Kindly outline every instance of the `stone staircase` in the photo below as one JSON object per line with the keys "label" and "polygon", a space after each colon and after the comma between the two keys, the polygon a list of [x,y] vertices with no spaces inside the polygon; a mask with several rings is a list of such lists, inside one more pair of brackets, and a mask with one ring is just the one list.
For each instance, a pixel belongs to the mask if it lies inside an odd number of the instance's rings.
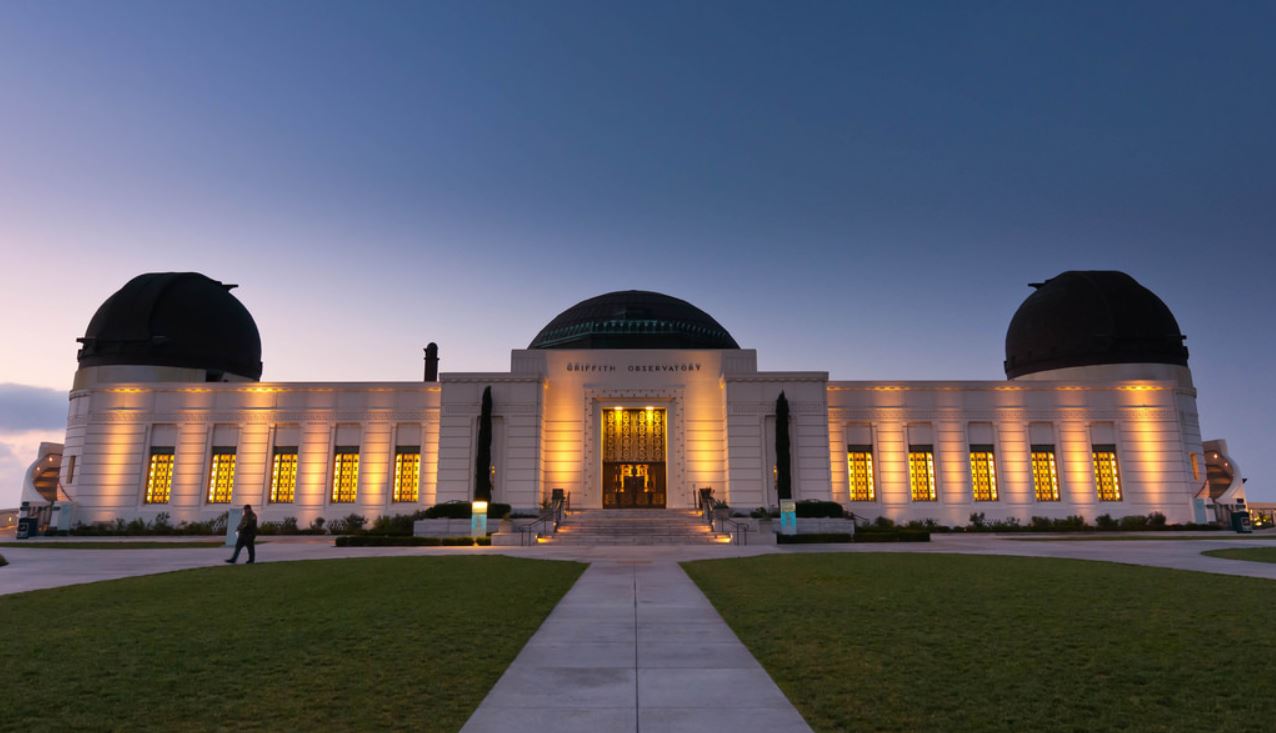
{"label": "stone staircase", "polygon": [[730,535],[712,531],[702,520],[697,512],[689,510],[631,509],[627,510],[584,510],[568,514],[549,543],[556,545],[647,545],[670,544],[716,544],[730,542]]}

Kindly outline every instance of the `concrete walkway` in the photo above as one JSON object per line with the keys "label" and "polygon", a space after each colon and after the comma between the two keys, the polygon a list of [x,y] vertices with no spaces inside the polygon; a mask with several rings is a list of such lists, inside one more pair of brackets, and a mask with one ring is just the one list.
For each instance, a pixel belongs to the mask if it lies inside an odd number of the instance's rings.
{"label": "concrete walkway", "polygon": [[482,733],[523,729],[558,733],[720,731],[783,733],[810,732],[806,723],[694,584],[673,561],[630,560],[594,562],[549,616],[462,729],[462,733]]}

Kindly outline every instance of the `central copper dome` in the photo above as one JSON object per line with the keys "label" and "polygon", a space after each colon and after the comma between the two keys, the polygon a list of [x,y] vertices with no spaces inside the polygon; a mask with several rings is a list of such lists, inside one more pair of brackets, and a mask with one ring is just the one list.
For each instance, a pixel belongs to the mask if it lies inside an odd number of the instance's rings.
{"label": "central copper dome", "polygon": [[713,317],[686,301],[651,291],[628,290],[608,293],[582,301],[562,312],[540,331],[530,344],[528,349],[739,349],[737,342]]}

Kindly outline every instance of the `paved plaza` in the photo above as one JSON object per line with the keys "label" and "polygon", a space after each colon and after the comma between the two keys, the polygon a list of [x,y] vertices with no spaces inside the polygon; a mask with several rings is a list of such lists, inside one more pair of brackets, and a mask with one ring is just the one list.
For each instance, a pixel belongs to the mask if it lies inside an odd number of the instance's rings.
{"label": "paved plaza", "polygon": [[[686,731],[716,729],[741,731],[809,731],[807,724],[681,568],[678,561],[792,553],[875,552],[986,554],[1106,561],[1276,580],[1276,564],[1229,560],[1201,555],[1209,549],[1276,546],[1270,539],[1094,541],[1039,541],[983,535],[935,535],[931,543],[759,546],[701,545],[493,548],[335,548],[329,538],[274,538],[258,547],[259,563],[385,556],[504,554],[518,557],[584,561],[591,564],[484,699],[463,730],[467,733],[507,730],[513,720],[533,730],[580,731]],[[33,542],[27,547],[2,549],[11,564],[0,570],[0,594],[204,567],[221,567],[227,548],[88,550],[47,549]],[[725,699],[720,690],[734,691]]]}

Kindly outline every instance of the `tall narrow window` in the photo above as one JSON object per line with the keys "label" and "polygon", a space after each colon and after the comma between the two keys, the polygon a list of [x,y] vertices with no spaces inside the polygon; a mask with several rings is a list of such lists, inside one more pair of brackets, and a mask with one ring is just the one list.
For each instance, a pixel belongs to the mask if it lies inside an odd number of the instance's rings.
{"label": "tall narrow window", "polygon": [[1046,502],[1055,502],[1060,501],[1060,497],[1055,452],[1055,446],[1050,444],[1033,444],[1031,448],[1031,460],[1034,488],[1034,494],[1037,501]]}
{"label": "tall narrow window", "polygon": [[418,502],[419,494],[420,452],[419,446],[398,446],[396,449],[394,483],[392,498],[393,502]]}
{"label": "tall narrow window", "polygon": [[870,502],[875,501],[875,489],[873,473],[873,457],[871,445],[848,445],[848,474],[850,501],[859,502]]}
{"label": "tall narrow window", "polygon": [[333,474],[331,498],[332,503],[352,503],[356,501],[357,495],[359,464],[359,448],[355,446],[337,446],[334,453]]}
{"label": "tall narrow window", "polygon": [[173,480],[174,458],[174,447],[152,447],[150,451],[147,473],[144,503],[149,504],[165,504],[169,502]]}
{"label": "tall narrow window", "polygon": [[232,497],[236,466],[236,452],[234,448],[222,447],[215,447],[212,453],[210,466],[208,490],[208,503],[230,503]]}
{"label": "tall narrow window", "polygon": [[993,445],[970,445],[970,457],[972,488],[972,499],[977,502],[990,502],[998,500],[998,492],[995,457]]}
{"label": "tall narrow window", "polygon": [[[67,470],[67,484],[71,484],[74,480],[74,478],[77,460],[77,456],[73,454],[69,456]],[[1195,466],[1195,459],[1194,464]]]}
{"label": "tall narrow window", "polygon": [[275,446],[271,472],[270,503],[294,503],[297,479],[298,465],[298,453],[296,446]]}
{"label": "tall narrow window", "polygon": [[1122,500],[1122,493],[1120,483],[1118,462],[1115,445],[1107,444],[1094,444],[1093,449],[1093,459],[1097,494],[1100,501],[1118,502]]}
{"label": "tall narrow window", "polygon": [[[1190,463],[1193,479],[1195,481],[1200,481],[1200,470],[1199,455],[1192,451],[1189,455]],[[74,455],[71,459],[73,468],[74,465]]]}
{"label": "tall narrow window", "polygon": [[935,478],[933,445],[910,445],[909,456],[909,470],[912,501],[937,501],[937,496]]}

